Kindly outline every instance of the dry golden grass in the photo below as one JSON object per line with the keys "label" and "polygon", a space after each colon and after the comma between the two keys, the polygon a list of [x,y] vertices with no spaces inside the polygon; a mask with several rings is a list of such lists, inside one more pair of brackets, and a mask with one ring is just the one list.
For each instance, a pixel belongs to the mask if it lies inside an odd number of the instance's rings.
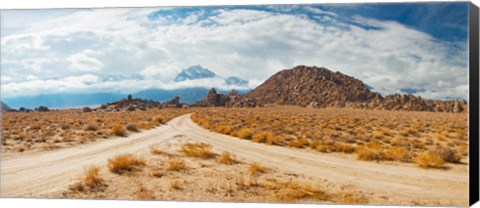
{"label": "dry golden grass", "polygon": [[409,154],[407,150],[403,147],[394,147],[388,150],[387,151],[387,155],[389,155],[390,156],[392,160],[401,161],[408,161],[409,159]]}
{"label": "dry golden grass", "polygon": [[180,151],[184,153],[186,155],[190,157],[196,157],[204,159],[210,159],[216,157],[216,155],[212,150],[212,149],[211,145],[204,143],[186,143],[182,145]]}
{"label": "dry golden grass", "polygon": [[349,193],[343,193],[345,194],[341,194],[339,197],[335,197],[336,200],[335,201],[342,204],[368,204],[369,202],[369,201],[365,196],[361,196]]}
{"label": "dry golden grass", "polygon": [[116,112],[91,112],[85,113],[80,109],[75,110],[62,110],[46,112],[6,112],[2,113],[2,142],[3,146],[2,151],[19,151],[45,150],[52,149],[48,146],[43,145],[50,141],[57,144],[54,148],[59,148],[87,142],[92,142],[100,138],[104,139],[112,136],[112,127],[117,124],[127,127],[127,130],[131,132],[137,132],[133,125],[139,130],[153,128],[159,124],[148,119],[153,115],[159,115],[163,116],[165,122],[184,113],[191,112],[191,110],[177,109],[151,109],[143,111],[126,112],[122,111]]}
{"label": "dry golden grass", "polygon": [[445,163],[445,160],[433,150],[430,150],[425,153],[419,154],[415,159],[416,164],[421,167],[424,168],[443,168]]}
{"label": "dry golden grass", "polygon": [[104,189],[106,185],[105,181],[100,175],[100,171],[99,167],[95,166],[89,166],[91,167],[87,167],[84,171],[84,173],[79,179],[79,181],[69,187],[70,192],[71,191],[78,192],[98,192],[104,190]]}
{"label": "dry golden grass", "polygon": [[317,186],[309,184],[300,183],[295,181],[285,182],[279,182],[275,180],[268,180],[264,182],[263,181],[262,186],[268,189],[276,191],[275,195],[276,201],[285,202],[294,202],[306,199],[314,199],[318,201],[332,201],[332,196]]}
{"label": "dry golden grass", "polygon": [[217,159],[219,163],[228,165],[232,165],[238,163],[238,161],[236,160],[234,155],[229,152],[225,151],[217,158]]}
{"label": "dry golden grass", "polygon": [[238,137],[244,139],[252,139],[253,134],[251,130],[248,128],[243,128],[239,130],[238,133]]}
{"label": "dry golden grass", "polygon": [[174,171],[178,171],[187,169],[186,165],[184,161],[179,159],[169,160],[167,167],[167,170]]}
{"label": "dry golden grass", "polygon": [[139,130],[135,124],[130,124],[127,126],[127,130],[134,132],[139,132]]}
{"label": "dry golden grass", "polygon": [[[231,159],[233,155],[226,153],[221,153],[216,160],[201,160],[176,154],[171,157],[163,157],[151,156],[142,171],[123,175],[107,174],[105,180],[108,184],[103,191],[94,193],[90,192],[70,192],[64,193],[64,197],[71,198],[98,198],[152,200],[190,200],[203,199],[213,201],[277,202],[294,202],[309,203],[336,202],[342,194],[347,194],[347,191],[336,192],[335,186],[324,189],[329,183],[319,179],[289,173],[281,170],[267,171],[268,167],[256,163],[252,164],[240,163],[236,165],[226,166],[219,163],[222,154]],[[174,149],[179,148],[187,141],[156,144],[154,149]],[[342,198],[342,200],[358,201],[364,194],[352,192],[352,196]],[[174,171],[183,169],[179,166],[193,164],[187,171]]]}
{"label": "dry golden grass", "polygon": [[89,123],[85,128],[86,131],[97,131],[98,129],[97,125],[94,123]]}
{"label": "dry golden grass", "polygon": [[149,174],[154,177],[159,178],[163,177],[165,174],[165,170],[161,168],[155,167],[151,167],[149,171]]}
{"label": "dry golden grass", "polygon": [[310,145],[311,147],[314,146],[317,151],[323,152],[325,153],[336,152],[351,153],[355,151],[357,149],[351,145],[339,143],[329,144],[320,144],[320,142],[316,143],[318,144]]}
{"label": "dry golden grass", "polygon": [[107,166],[110,171],[117,174],[125,174],[123,173],[139,170],[139,167],[145,165],[145,161],[143,159],[131,154],[121,154],[113,157],[109,159],[108,160]]}
{"label": "dry golden grass", "polygon": [[118,136],[127,136],[127,132],[126,128],[123,125],[119,124],[114,124],[112,127],[112,134]]}
{"label": "dry golden grass", "polygon": [[255,175],[259,173],[263,173],[267,172],[268,168],[261,165],[257,163],[251,163],[249,167],[249,171],[250,175]]}
{"label": "dry golden grass", "polygon": [[283,143],[283,142],[280,137],[275,136],[272,132],[266,131],[260,131],[252,136],[252,141],[254,142],[265,143],[270,145],[274,144],[275,145]]}
{"label": "dry golden grass", "polygon": [[435,149],[435,153],[441,157],[445,162],[455,163],[459,163],[461,160],[461,156],[455,149],[443,146],[440,146]]}
{"label": "dry golden grass", "polygon": [[[451,163],[457,163],[467,156],[468,137],[467,113],[408,112],[404,111],[383,111],[340,108],[313,109],[285,106],[261,108],[198,109],[192,116],[192,120],[205,128],[221,133],[261,143],[298,148],[309,148],[325,153],[338,152],[350,154],[355,153],[360,160],[413,162],[413,157],[437,146],[447,146],[449,150],[439,150],[445,161]],[[372,141],[378,143],[373,146]],[[228,131],[224,129],[228,126]]]}
{"label": "dry golden grass", "polygon": [[229,125],[219,125],[221,126],[217,126],[215,129],[215,131],[225,134],[229,134],[233,131],[233,127]]}
{"label": "dry golden grass", "polygon": [[155,123],[156,124],[164,124],[166,122],[163,116],[161,115],[157,115],[153,117],[152,117],[151,121]]}
{"label": "dry golden grass", "polygon": [[303,148],[307,146],[309,146],[309,141],[306,139],[302,137],[299,137],[287,143],[288,146],[299,148]]}

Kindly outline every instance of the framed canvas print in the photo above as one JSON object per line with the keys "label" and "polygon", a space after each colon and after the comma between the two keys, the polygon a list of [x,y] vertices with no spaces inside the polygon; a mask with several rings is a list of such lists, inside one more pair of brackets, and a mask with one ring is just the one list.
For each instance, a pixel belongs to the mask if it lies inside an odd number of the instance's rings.
{"label": "framed canvas print", "polygon": [[479,175],[479,66],[479,19],[478,8],[473,2],[395,2],[178,6],[41,9],[1,9],[1,120],[0,197],[5,198],[166,201],[309,204],[331,205],[470,206],[479,200]]}

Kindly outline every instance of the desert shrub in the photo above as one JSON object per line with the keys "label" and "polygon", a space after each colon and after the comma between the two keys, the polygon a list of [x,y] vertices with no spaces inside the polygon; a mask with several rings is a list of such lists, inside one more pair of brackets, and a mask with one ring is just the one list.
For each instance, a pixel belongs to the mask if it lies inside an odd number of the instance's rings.
{"label": "desert shrub", "polygon": [[335,143],[334,146],[334,150],[335,152],[352,153],[355,151],[355,147],[354,147],[351,145],[340,143]]}
{"label": "desert shrub", "polygon": [[229,152],[224,151],[223,153],[222,151],[222,153],[218,159],[218,162],[222,164],[230,165],[234,164],[238,162],[235,158],[234,155]]}
{"label": "desert shrub", "polygon": [[450,148],[442,146],[435,148],[435,153],[441,157],[445,162],[455,163],[459,163],[460,162],[462,158],[454,148]]}
{"label": "desert shrub", "polygon": [[253,142],[257,142],[262,143],[260,142],[265,142],[268,134],[268,132],[263,131],[258,133],[257,133],[252,136],[252,140]]}
{"label": "desert shrub", "polygon": [[272,132],[268,131],[262,131],[253,135],[251,141],[260,143],[273,144],[278,145],[282,144],[283,141],[278,137],[273,134]]}
{"label": "desert shrub", "polygon": [[88,131],[97,131],[98,129],[97,125],[93,123],[90,123],[86,125],[85,130]]}
{"label": "desert shrub", "polygon": [[238,132],[238,137],[244,139],[252,139],[252,136],[253,134],[251,130],[247,128],[244,128],[239,131]]}
{"label": "desert shrub", "polygon": [[267,134],[266,141],[265,143],[271,145],[276,145],[283,146],[284,142],[283,139],[277,136],[270,132]]}
{"label": "desert shrub", "polygon": [[440,141],[445,141],[446,140],[445,136],[444,136],[441,134],[436,134],[436,139]]}
{"label": "desert shrub", "polygon": [[84,136],[80,136],[76,138],[77,141],[82,144],[88,141],[88,138]]}
{"label": "desert shrub", "polygon": [[127,126],[127,130],[134,132],[139,132],[139,130],[135,124],[130,124]]}
{"label": "desert shrub", "polygon": [[102,177],[101,178],[99,173],[100,171],[99,167],[95,166],[91,166],[87,168],[86,168],[84,172],[83,180],[85,185],[89,187],[95,187],[104,183],[104,179]]}
{"label": "desert shrub", "polygon": [[404,131],[400,131],[399,133],[401,136],[408,137],[410,135],[408,131],[409,130],[402,130]]}
{"label": "desert shrub", "polygon": [[127,132],[125,127],[123,125],[119,124],[116,124],[112,126],[112,134],[116,135],[117,136],[127,136]]}
{"label": "desert shrub", "polygon": [[372,135],[373,139],[378,140],[380,140],[384,138],[384,134],[381,132],[374,132]]}
{"label": "desert shrub", "polygon": [[334,143],[332,144],[317,144],[316,146],[316,150],[322,152],[326,153],[335,152],[351,153],[355,152],[356,148],[353,146],[348,144],[340,143]]}
{"label": "desert shrub", "polygon": [[52,150],[56,149],[60,147],[58,144],[52,143],[55,141],[50,140],[41,147],[45,150]]}
{"label": "desert shrub", "polygon": [[230,125],[220,125],[216,127],[215,126],[215,131],[221,133],[225,134],[229,134],[233,131],[233,127]]}
{"label": "desert shrub", "polygon": [[415,161],[417,165],[423,168],[443,168],[445,163],[444,159],[439,155],[435,152],[437,151],[430,150],[430,151],[425,152],[427,153],[419,154],[415,159]]}
{"label": "desert shrub", "polygon": [[33,123],[30,127],[31,130],[40,130],[42,126],[40,125],[42,124],[36,123],[34,125]]}
{"label": "desert shrub", "polygon": [[309,144],[308,140],[302,137],[299,137],[296,139],[288,142],[287,145],[293,147],[298,148],[302,148],[308,145]]}
{"label": "desert shrub", "polygon": [[344,204],[367,204],[369,201],[366,197],[362,196],[355,195],[350,193],[346,193],[341,195],[338,197],[334,197],[338,200],[335,201],[337,201]]}
{"label": "desert shrub", "polygon": [[389,155],[390,156],[392,160],[403,161],[404,161],[408,160],[409,156],[408,151],[403,147],[393,147],[388,150],[387,155]]}
{"label": "desert shrub", "polygon": [[250,175],[256,175],[258,173],[264,173],[269,169],[257,163],[251,163],[249,167],[249,171]]}
{"label": "desert shrub", "polygon": [[151,167],[153,168],[150,168],[149,172],[151,176],[158,178],[160,178],[164,176],[165,174],[165,173],[164,169],[156,167]]}
{"label": "desert shrub", "polygon": [[152,117],[151,121],[157,124],[163,124],[167,121],[162,117],[164,116],[158,115],[153,117]]}
{"label": "desert shrub", "polygon": [[284,183],[277,186],[279,186],[278,191],[276,194],[277,199],[280,201],[290,202],[295,201],[306,199],[312,199],[321,200],[323,201],[330,200],[331,196],[329,194],[322,190],[309,184],[301,184],[297,182],[291,181],[293,182]]}
{"label": "desert shrub", "polygon": [[176,171],[182,170],[186,169],[186,166],[184,161],[182,160],[172,160],[168,162],[167,170]]}
{"label": "desert shrub", "polygon": [[320,145],[321,145],[321,142],[319,140],[315,140],[309,143],[310,148],[315,149]]}
{"label": "desert shrub", "polygon": [[107,166],[110,171],[114,173],[121,174],[132,171],[139,170],[139,167],[145,165],[145,161],[142,159],[138,157],[131,154],[120,154],[122,155],[117,155],[109,159],[108,160]]}
{"label": "desert shrub", "polygon": [[212,151],[212,149],[211,145],[203,143],[186,143],[182,145],[180,150],[186,155],[190,157],[196,157],[204,159],[208,159],[213,158],[217,155]]}
{"label": "desert shrub", "polygon": [[357,154],[357,158],[360,160],[364,160],[368,161],[373,160],[377,160],[377,161],[386,159],[387,158],[384,153],[381,149],[365,147],[366,146],[356,147],[355,153]]}
{"label": "desert shrub", "polygon": [[80,177],[78,182],[70,186],[69,185],[69,190],[73,191],[82,192],[88,191],[89,192],[94,192],[103,191],[106,186],[105,180],[100,176],[100,171],[99,167],[95,166],[90,166],[84,170],[84,174]]}

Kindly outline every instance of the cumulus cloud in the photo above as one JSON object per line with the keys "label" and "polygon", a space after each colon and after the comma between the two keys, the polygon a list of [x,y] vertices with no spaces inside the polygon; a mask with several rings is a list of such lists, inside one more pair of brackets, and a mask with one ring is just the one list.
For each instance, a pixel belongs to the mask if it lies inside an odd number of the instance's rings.
{"label": "cumulus cloud", "polygon": [[143,76],[145,79],[152,80],[158,80],[166,82],[174,80],[175,77],[182,69],[178,64],[174,63],[169,63],[159,62],[148,66],[141,70],[139,74]]}
{"label": "cumulus cloud", "polygon": [[96,71],[100,70],[103,66],[103,63],[98,60],[98,59],[91,57],[86,54],[82,53],[78,54],[75,54],[68,57],[67,60],[69,62],[72,69],[83,71]]}
{"label": "cumulus cloud", "polygon": [[[306,15],[296,12],[287,12],[293,8],[285,6],[276,10],[240,9],[200,9],[182,14],[175,18],[159,15],[151,16],[160,10],[153,8],[80,10],[50,19],[29,24],[30,30],[10,33],[2,39],[2,74],[9,77],[37,76],[36,80],[21,80],[9,83],[2,80],[2,96],[8,96],[63,91],[128,91],[145,89],[151,87],[169,89],[196,86],[227,88],[219,80],[209,79],[178,83],[171,82],[179,71],[193,65],[201,65],[224,77],[235,76],[248,80],[250,87],[254,87],[278,71],[300,65],[322,66],[360,79],[382,94],[392,94],[406,88],[424,89],[415,94],[428,98],[468,97],[467,41],[455,42],[439,41],[427,33],[416,30],[394,21],[387,21],[356,16],[349,18],[306,5],[300,7],[313,13]],[[134,73],[141,74],[146,80],[128,80],[103,83],[98,77],[115,74],[128,75]]]}
{"label": "cumulus cloud", "polygon": [[7,83],[12,81],[13,80],[12,77],[7,76],[3,76],[3,74],[0,78],[0,82],[3,83]]}
{"label": "cumulus cloud", "polygon": [[[110,81],[104,82],[100,81],[99,77],[91,74],[87,74],[80,76],[71,76],[58,79],[54,79],[42,80],[38,79],[32,75],[27,81],[17,83],[13,82],[2,84],[2,93],[7,94],[19,94],[27,96],[37,95],[41,92],[68,93],[77,93],[100,92],[134,93],[139,91],[153,88],[164,89],[168,90],[173,89],[197,87],[211,88],[212,87],[228,90],[234,90],[232,89],[243,90],[248,89],[248,86],[226,86],[223,79],[219,77],[210,78],[195,80],[191,80],[180,82],[175,82],[171,81],[165,82],[161,82],[149,80],[141,80],[129,79],[117,81]],[[129,86],[127,87],[118,87],[120,86]]]}
{"label": "cumulus cloud", "polygon": [[27,81],[39,80],[38,79],[36,76],[32,75],[28,75],[26,78]]}

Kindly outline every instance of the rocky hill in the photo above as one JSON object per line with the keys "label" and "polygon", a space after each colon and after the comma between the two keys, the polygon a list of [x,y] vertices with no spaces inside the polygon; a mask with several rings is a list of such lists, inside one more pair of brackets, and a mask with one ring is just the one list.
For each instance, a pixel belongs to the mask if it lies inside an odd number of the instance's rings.
{"label": "rocky hill", "polygon": [[108,112],[117,111],[141,111],[149,109],[173,108],[189,107],[186,103],[180,103],[180,97],[176,97],[169,101],[163,103],[155,101],[136,98],[135,99],[130,95],[128,95],[127,98],[122,99],[118,101],[105,104],[97,108],[91,109],[87,107],[83,108],[83,112],[98,111]]}
{"label": "rocky hill", "polygon": [[205,100],[202,101],[205,106],[223,106],[246,107],[264,106],[273,104],[284,105],[291,105],[316,108],[335,107],[346,107],[368,109],[401,110],[412,111],[453,112],[465,112],[467,109],[467,102],[463,100],[442,101],[438,100],[427,100],[417,96],[396,94],[383,97],[378,93],[370,91],[368,87],[361,81],[353,77],[348,76],[338,72],[333,72],[325,68],[301,66],[298,66],[291,69],[281,71],[272,76],[259,86],[245,95],[235,96],[235,100],[230,100],[228,95],[217,94],[211,91]]}
{"label": "rocky hill", "polygon": [[367,102],[375,99],[381,97],[379,93],[373,93],[359,80],[345,75],[339,72],[332,72],[326,68],[322,68],[301,66],[298,66],[292,69],[281,71],[272,76],[259,86],[245,95],[245,100],[255,100],[257,105],[274,104],[320,107],[345,107],[348,103],[361,102]]}
{"label": "rocky hill", "polygon": [[228,94],[226,95],[217,93],[217,92],[213,87],[208,93],[207,97],[206,97],[202,100],[197,102],[191,106],[200,107],[232,107],[234,103],[238,102],[241,98],[243,96],[237,92],[239,91],[233,90]]}

